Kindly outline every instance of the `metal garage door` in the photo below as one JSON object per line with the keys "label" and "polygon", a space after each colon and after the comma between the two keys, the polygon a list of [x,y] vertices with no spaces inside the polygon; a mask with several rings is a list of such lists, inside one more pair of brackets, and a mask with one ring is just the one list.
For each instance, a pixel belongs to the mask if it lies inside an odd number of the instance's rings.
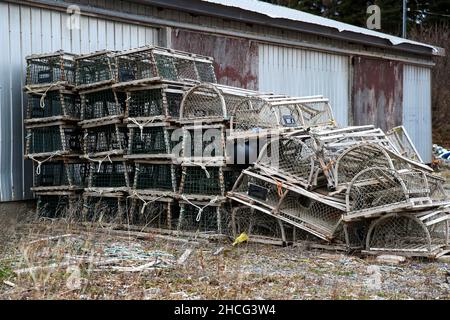
{"label": "metal garage door", "polygon": [[25,103],[25,98],[22,94],[23,83],[25,76],[25,56],[34,53],[45,53],[62,49],[69,52],[78,53],[85,53],[105,49],[126,49],[142,45],[158,43],[158,29],[84,16],[80,16],[80,29],[70,30],[67,26],[68,15],[63,12],[34,8],[2,2],[0,6],[0,47],[2,51],[0,55],[0,201],[17,200],[31,197],[29,189],[32,182],[30,161],[23,162],[23,143],[24,139],[23,120],[23,107]]}
{"label": "metal garage door", "polygon": [[431,106],[431,69],[429,68],[409,65],[405,65],[403,77],[403,123],[422,158],[425,163],[431,163],[432,151]]}
{"label": "metal garage door", "polygon": [[290,48],[265,44],[260,44],[259,49],[259,90],[301,96],[318,95],[322,95],[330,99],[337,122],[341,125],[348,125],[349,96],[349,57],[301,49]]}

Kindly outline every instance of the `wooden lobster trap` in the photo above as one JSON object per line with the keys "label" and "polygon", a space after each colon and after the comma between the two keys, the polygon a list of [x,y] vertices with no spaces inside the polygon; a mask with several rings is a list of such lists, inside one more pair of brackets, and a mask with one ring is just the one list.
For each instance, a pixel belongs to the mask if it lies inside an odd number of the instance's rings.
{"label": "wooden lobster trap", "polygon": [[449,246],[450,210],[450,206],[445,206],[439,208],[412,213],[410,212],[390,213],[372,221],[367,234],[365,253],[372,254],[388,253],[405,255],[410,256],[418,256],[435,257]]}
{"label": "wooden lobster trap", "polygon": [[130,225],[131,224],[139,226],[144,226],[148,229],[153,229],[156,231],[163,229],[168,230],[176,230],[177,226],[176,221],[178,221],[179,209],[174,199],[170,197],[166,197],[162,195],[158,196],[145,194],[141,194],[140,192],[130,193],[129,199],[131,199],[131,203],[130,212],[128,217]]}
{"label": "wooden lobster trap", "polygon": [[122,159],[113,157],[108,159],[103,158],[99,159],[92,159],[90,162],[90,171],[87,191],[107,192],[112,193],[117,192],[121,193],[129,190],[133,185],[135,171],[134,164],[128,163]]}
{"label": "wooden lobster trap", "polygon": [[25,157],[31,159],[48,157],[47,161],[54,157],[61,156],[80,156],[82,149],[82,134],[80,129],[75,125],[66,123],[62,121],[56,121],[49,123],[27,125],[27,131],[25,153]]}
{"label": "wooden lobster trap", "polygon": [[61,51],[47,54],[35,54],[26,57],[27,66],[26,79],[26,83],[25,90],[32,91],[41,88],[59,86],[73,87],[75,83],[75,63],[74,61],[75,55]]}
{"label": "wooden lobster trap", "polygon": [[94,124],[86,125],[84,131],[84,142],[83,149],[85,158],[104,157],[122,155],[126,154],[128,146],[128,131],[125,125],[118,123],[96,126]]}
{"label": "wooden lobster trap", "polygon": [[103,87],[80,92],[81,102],[81,116],[82,120],[79,124],[84,127],[88,125],[99,125],[117,123],[124,118],[126,106],[125,99],[126,101],[126,94],[107,87]]}
{"label": "wooden lobster trap", "polygon": [[141,87],[131,87],[127,89],[127,97],[126,101],[127,105],[126,112],[126,117],[128,122],[143,122],[159,120],[169,120],[178,119],[181,102],[185,88],[189,87],[189,84],[178,85],[176,84],[158,84]]}
{"label": "wooden lobster trap", "polygon": [[249,96],[254,96],[258,92],[249,90],[209,83],[202,83],[193,87],[186,92],[185,93],[180,108],[180,123],[205,122],[222,122],[230,120],[231,111],[248,99]]}
{"label": "wooden lobster trap", "polygon": [[34,186],[30,189],[35,192],[46,191],[71,190],[81,190],[88,186],[87,185],[89,174],[89,163],[80,159],[67,158],[59,160],[55,159],[51,162],[47,162],[40,164],[35,164],[34,169]]}
{"label": "wooden lobster trap", "polygon": [[128,123],[129,137],[128,153],[125,157],[129,159],[169,159],[173,158],[173,148],[177,142],[172,141],[172,133],[177,128],[172,126],[166,122],[160,122],[142,123],[136,122],[134,123]]}
{"label": "wooden lobster trap", "polygon": [[134,178],[133,191],[137,192],[142,195],[153,195],[158,196],[162,195],[169,196],[173,196],[178,192],[181,176],[181,167],[166,161],[151,160],[147,161],[143,160],[135,160],[135,174]]}
{"label": "wooden lobster trap", "polygon": [[216,80],[211,58],[194,54],[159,47],[149,46],[142,47],[121,52],[115,55],[115,62],[117,70],[116,77],[117,87],[139,85],[162,81],[162,80],[176,82],[192,81],[203,82],[216,82]]}
{"label": "wooden lobster trap", "polygon": [[177,231],[186,235],[199,235],[208,236],[212,238],[216,236],[229,234],[230,224],[231,218],[230,209],[223,200],[193,201],[181,198],[179,201],[180,213],[178,218],[176,221]]}
{"label": "wooden lobster trap", "polygon": [[53,218],[57,218],[76,219],[79,217],[83,204],[81,195],[73,191],[41,191],[39,192],[35,192],[34,194],[37,199],[36,212],[37,217]]}
{"label": "wooden lobster trap", "polygon": [[81,113],[81,104],[78,95],[69,90],[59,87],[46,91],[34,91],[28,93],[28,98],[26,119],[24,120],[24,124],[28,124],[57,121],[60,120],[69,122],[70,121],[74,122],[79,121]]}
{"label": "wooden lobster trap", "polygon": [[93,190],[83,192],[83,207],[81,211],[83,221],[96,222],[111,223],[118,224],[127,223],[128,219],[127,220],[130,205],[125,193],[115,191],[111,192],[105,191],[91,191]]}
{"label": "wooden lobster trap", "polygon": [[107,50],[103,50],[88,54],[78,56],[75,58],[76,74],[76,90],[87,90],[95,87],[106,86],[115,83],[116,78],[115,75],[116,70],[113,56],[115,52]]}

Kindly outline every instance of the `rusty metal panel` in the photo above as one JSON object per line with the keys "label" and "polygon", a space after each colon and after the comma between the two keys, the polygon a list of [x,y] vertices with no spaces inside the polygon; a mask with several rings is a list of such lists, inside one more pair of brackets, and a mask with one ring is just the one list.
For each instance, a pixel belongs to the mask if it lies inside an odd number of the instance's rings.
{"label": "rusty metal panel", "polygon": [[240,87],[250,89],[258,89],[258,46],[256,42],[241,38],[234,38],[217,35],[206,34],[179,29],[174,29],[172,32],[172,48],[199,54],[210,56],[214,58],[214,66],[218,82],[222,84]]}
{"label": "rusty metal panel", "polygon": [[402,124],[403,76],[403,63],[395,61],[390,61],[360,57],[353,58],[353,68],[354,72],[352,93],[353,109],[353,124],[358,125],[373,124],[385,130]]}
{"label": "rusty metal panel", "polygon": [[403,79],[403,123],[409,134],[411,139],[422,158],[425,163],[431,163],[432,157],[432,146],[431,91],[431,69],[423,67],[410,65],[405,65]]}

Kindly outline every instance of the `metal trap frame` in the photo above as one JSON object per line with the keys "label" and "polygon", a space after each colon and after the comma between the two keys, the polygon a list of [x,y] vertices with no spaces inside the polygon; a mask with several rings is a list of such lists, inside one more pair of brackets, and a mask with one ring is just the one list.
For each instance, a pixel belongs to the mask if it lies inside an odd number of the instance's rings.
{"label": "metal trap frame", "polygon": [[26,70],[26,85],[25,87],[29,92],[39,88],[52,87],[56,85],[71,87],[75,84],[75,64],[74,59],[76,55],[62,51],[56,51],[58,52],[43,54],[34,54],[26,57],[26,61],[27,65]]}
{"label": "metal trap frame", "polygon": [[98,159],[90,162],[90,171],[88,183],[88,191],[108,192],[110,193],[119,192],[125,192],[132,188],[135,174],[134,164],[127,162],[120,158],[113,158],[115,157],[107,159]]}
{"label": "metal trap frame", "polygon": [[24,120],[24,124],[28,124],[57,121],[60,120],[69,122],[70,121],[79,121],[81,113],[81,104],[78,95],[69,90],[61,88],[52,88],[51,90],[45,91],[34,91],[28,93],[28,97],[26,119]]}
{"label": "metal trap frame", "polygon": [[117,52],[108,50],[104,50],[82,55],[75,57],[76,75],[76,90],[84,90],[96,87],[114,84],[116,80],[115,71],[116,73],[115,62],[113,55]]}
{"label": "metal trap frame", "polygon": [[443,181],[425,172],[417,170],[394,170],[381,167],[368,167],[357,174],[350,183],[347,189],[346,196],[346,202],[347,212],[344,219],[348,221],[362,217],[371,218],[390,212],[401,209],[418,210],[428,207],[438,207],[444,204],[450,204],[445,193],[440,185]]}
{"label": "metal trap frame", "polygon": [[129,205],[125,194],[118,192],[113,192],[111,193],[107,192],[85,191],[83,194],[83,202],[82,217],[83,221],[113,223],[118,223],[118,224],[127,222],[127,218]]}
{"label": "metal trap frame", "polygon": [[433,257],[437,255],[441,250],[449,245],[449,230],[450,208],[447,206],[438,209],[411,214],[412,213],[392,213],[381,217],[373,221],[368,231],[366,242],[366,247],[364,253],[374,254],[389,253],[411,256],[420,256]]}
{"label": "metal trap frame", "polygon": [[155,231],[164,229],[167,230],[173,230],[177,228],[177,225],[173,218],[178,219],[172,215],[175,215],[177,210],[175,200],[169,197],[147,195],[139,192],[135,192],[130,195],[131,203],[130,213],[128,217],[128,223],[140,226],[145,226],[145,228],[150,228],[155,229]]}
{"label": "metal trap frame", "polygon": [[119,119],[123,119],[125,115],[126,103],[125,104],[126,96],[124,92],[117,91],[108,87],[103,87],[80,92],[81,102],[81,119],[83,120],[78,123],[82,126],[93,124],[100,125],[104,123],[111,123]]}
{"label": "metal trap frame", "polygon": [[97,126],[92,124],[84,127],[84,143],[83,145],[84,157],[88,159],[96,157],[106,157],[126,154],[128,146],[128,130],[125,125],[118,123],[113,123],[105,125]]}
{"label": "metal trap frame", "polygon": [[181,102],[182,101],[184,90],[192,85],[186,84],[181,85],[173,84],[160,84],[148,86],[131,88],[127,88],[127,97],[126,101],[127,105],[126,112],[126,121],[131,122],[163,120],[173,120],[178,119]]}
{"label": "metal trap frame", "polygon": [[54,157],[61,156],[80,156],[82,149],[82,134],[80,129],[75,125],[66,123],[62,121],[53,122],[41,124],[31,124],[26,126],[27,132],[25,150],[25,158],[48,158],[47,161]]}
{"label": "metal trap frame", "polygon": [[129,137],[128,153],[125,157],[129,159],[171,159],[175,156],[172,153],[174,143],[171,139],[172,137],[172,132],[177,128],[166,122],[161,122],[141,123],[137,122],[135,123],[128,123]]}
{"label": "metal trap frame", "polygon": [[58,160],[55,157],[54,161],[42,163],[40,166],[35,164],[34,167],[34,182],[31,190],[35,192],[42,191],[75,190],[83,190],[87,185],[89,174],[89,163],[79,159],[62,158]]}
{"label": "metal trap frame", "polygon": [[152,195],[159,196],[163,195],[170,196],[174,196],[178,191],[181,175],[181,167],[166,161],[154,161],[156,160],[149,161],[135,160],[135,174],[134,178],[133,191],[143,195]]}
{"label": "metal trap frame", "polygon": [[145,46],[134,49],[123,51],[115,55],[115,62],[117,70],[116,77],[117,87],[141,85],[161,81],[183,82],[187,81],[200,82],[216,82],[215,74],[212,63],[212,58],[170,49],[152,46]]}

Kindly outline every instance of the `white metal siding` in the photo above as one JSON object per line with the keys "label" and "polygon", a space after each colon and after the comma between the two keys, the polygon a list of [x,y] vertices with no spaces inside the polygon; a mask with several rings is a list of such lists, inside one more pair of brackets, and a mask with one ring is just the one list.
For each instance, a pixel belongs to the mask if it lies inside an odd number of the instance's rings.
{"label": "white metal siding", "polygon": [[430,163],[432,159],[432,154],[431,99],[431,69],[412,65],[404,65],[403,88],[403,123],[422,158],[426,163]]}
{"label": "white metal siding", "polygon": [[0,77],[0,201],[27,199],[31,196],[29,189],[32,181],[31,161],[23,161],[23,144],[24,138],[23,121],[24,107],[27,99],[22,93],[25,76],[25,57],[33,53],[46,53],[62,49],[68,52],[77,53],[86,53],[98,50],[109,49],[121,50],[148,44],[158,44],[158,29],[91,17],[80,16],[81,29],[75,30],[68,29],[66,23],[68,15],[62,12],[0,2]]}
{"label": "white metal siding", "polygon": [[339,125],[345,126],[348,125],[349,96],[349,57],[310,50],[298,49],[266,44],[260,44],[259,49],[259,90],[299,96],[322,95],[329,98],[336,119]]}

